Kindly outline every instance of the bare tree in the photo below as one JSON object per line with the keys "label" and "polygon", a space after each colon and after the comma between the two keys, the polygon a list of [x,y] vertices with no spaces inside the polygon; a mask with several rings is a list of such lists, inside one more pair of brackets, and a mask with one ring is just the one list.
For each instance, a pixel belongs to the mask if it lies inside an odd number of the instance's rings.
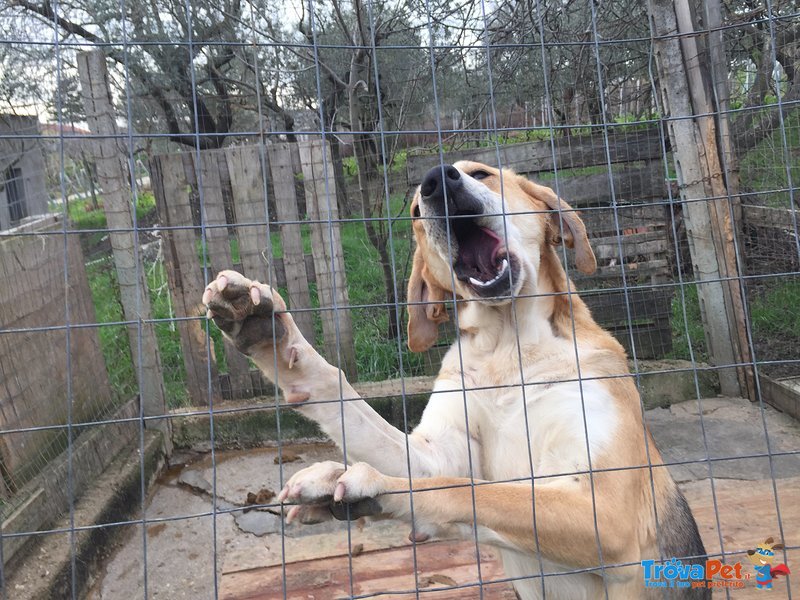
{"label": "bare tree", "polygon": [[[204,149],[221,147],[236,129],[234,119],[247,113],[274,113],[280,115],[287,133],[293,131],[293,117],[281,102],[278,82],[264,80],[259,67],[275,57],[259,56],[239,40],[252,36],[253,26],[246,19],[245,8],[241,0],[225,0],[221,2],[194,1],[188,10],[184,0],[157,0],[124,4],[125,15],[120,15],[120,4],[107,0],[78,0],[59,2],[57,10],[51,0],[11,0],[10,6],[17,16],[39,18],[45,26],[56,25],[64,37],[101,45],[111,59],[117,63],[117,72],[128,85],[121,85],[120,93],[134,95],[133,110],[137,129],[143,132],[168,133],[171,141]],[[71,54],[64,50],[61,57],[70,68]]]}
{"label": "bare tree", "polygon": [[[307,106],[322,107],[329,128],[340,126],[349,131],[357,167],[358,201],[367,238],[380,257],[388,309],[388,335],[392,338],[399,336],[395,274],[389,247],[389,226],[385,218],[387,207],[382,183],[384,175],[391,167],[398,148],[398,136],[381,136],[381,131],[400,129],[406,121],[408,107],[415,99],[415,92],[426,70],[425,54],[419,49],[419,26],[410,27],[409,4],[402,2],[377,2],[370,5],[358,0],[346,3],[342,0],[332,0],[315,14],[304,14],[299,26],[299,31],[307,45],[295,54],[310,67],[304,86],[298,79],[298,93],[305,97]],[[408,47],[399,60],[396,56],[390,66],[384,62],[376,69],[379,48],[388,43]],[[382,73],[400,74],[401,82],[375,74]],[[331,46],[322,50],[321,42]],[[318,82],[323,94],[317,93]]]}

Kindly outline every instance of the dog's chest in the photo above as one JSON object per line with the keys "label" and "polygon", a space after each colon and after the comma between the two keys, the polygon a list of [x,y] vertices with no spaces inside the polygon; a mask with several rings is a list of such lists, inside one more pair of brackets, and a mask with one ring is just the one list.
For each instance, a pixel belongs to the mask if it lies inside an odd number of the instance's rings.
{"label": "dog's chest", "polygon": [[483,475],[488,480],[510,480],[530,477],[532,471],[536,477],[579,472],[588,468],[591,456],[597,457],[606,449],[615,428],[616,417],[613,405],[603,387],[594,382],[544,383],[527,383],[523,386],[519,382],[495,389],[478,384],[475,391],[467,394],[469,413],[475,415],[475,428],[471,422],[469,428],[476,432],[480,444]]}

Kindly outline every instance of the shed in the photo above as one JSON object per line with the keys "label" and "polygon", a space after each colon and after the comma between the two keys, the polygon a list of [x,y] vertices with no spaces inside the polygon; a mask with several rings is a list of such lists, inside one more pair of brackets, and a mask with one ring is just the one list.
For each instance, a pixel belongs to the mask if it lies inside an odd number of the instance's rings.
{"label": "shed", "polygon": [[30,217],[47,213],[48,207],[48,198],[46,186],[46,177],[38,119],[34,116],[26,116],[0,113],[0,230],[5,230],[17,226]]}

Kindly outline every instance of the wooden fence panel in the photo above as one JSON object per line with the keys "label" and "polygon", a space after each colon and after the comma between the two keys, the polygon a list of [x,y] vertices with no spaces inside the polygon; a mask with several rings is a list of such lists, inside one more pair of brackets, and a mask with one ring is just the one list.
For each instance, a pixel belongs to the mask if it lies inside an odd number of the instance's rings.
{"label": "wooden fence panel", "polygon": [[[226,165],[231,194],[234,230],[238,242],[239,258],[243,273],[249,278],[273,285],[276,277],[273,269],[271,273],[264,256],[268,247],[268,212],[266,206],[264,168],[269,169],[268,159],[262,148],[235,146],[225,150]],[[275,215],[269,215],[273,220]]]}
{"label": "wooden fence panel", "polygon": [[[335,363],[338,349],[342,358],[342,367],[352,380],[356,377],[352,329],[336,204],[329,206],[325,194],[324,171],[321,148],[318,143],[305,143],[302,156],[298,144],[280,143],[267,146],[240,146],[201,153],[199,169],[195,164],[196,153],[154,156],[151,176],[164,229],[165,253],[171,291],[178,316],[197,316],[204,283],[198,250],[199,233],[196,229],[168,229],[205,223],[210,273],[232,266],[231,240],[237,240],[241,270],[250,277],[288,289],[288,301],[301,330],[312,343],[315,337],[314,316],[309,281],[316,281],[322,316],[325,353]],[[217,377],[214,363],[209,364],[204,333],[199,320],[181,320],[179,326],[190,395],[195,405],[206,404],[206,384],[209,367],[215,382],[219,379],[225,391],[228,384],[226,376]],[[239,397],[253,393],[249,361],[225,343],[232,395]],[[273,259],[268,271],[264,255],[270,254],[267,219],[279,223],[282,255]],[[310,205],[310,218],[320,222],[311,227],[313,256],[304,255],[301,222],[304,217],[298,207]],[[299,164],[304,178],[305,197],[297,197]],[[203,213],[201,222],[199,195],[202,190]],[[335,196],[335,187],[330,177],[330,193]],[[265,207],[265,200],[271,200],[269,213]],[[331,242],[336,250],[331,254]]]}
{"label": "wooden fence panel", "polygon": [[[66,261],[64,235],[51,230],[36,236],[0,235],[0,280],[15,284],[0,286],[0,390],[0,430],[6,431],[20,428],[63,425],[67,423],[68,407],[71,400],[73,423],[89,422],[107,415],[114,409],[106,366],[98,336],[98,329],[93,327],[71,328],[67,347],[64,277],[66,264],[70,324],[93,324],[97,322],[79,240],[75,235],[66,236]],[[0,499],[13,493],[67,446],[66,429],[37,430],[0,435]]]}
{"label": "wooden fence panel", "polygon": [[311,225],[314,260],[326,353],[332,364],[336,364],[338,355],[340,362],[339,366],[353,382],[357,376],[353,337],[353,333],[339,224],[335,222],[339,218],[330,152],[323,154],[323,145],[317,141],[298,142],[304,180],[306,201],[309,219],[316,222]]}
{"label": "wooden fence panel", "polygon": [[162,233],[167,276],[177,323],[186,374],[186,386],[193,405],[200,406],[209,403],[207,380],[210,369],[212,381],[217,382],[216,364],[209,361],[209,355],[204,327],[199,319],[185,319],[200,316],[202,312],[201,301],[204,285],[197,247],[197,235],[194,229],[169,229],[169,227],[191,227],[193,223],[192,189],[187,183],[184,161],[188,156],[181,154],[156,156],[151,163],[151,178],[161,224],[165,227]]}
{"label": "wooden fence panel", "polygon": [[[558,185],[558,194],[574,207],[599,206],[608,206],[613,198],[618,202],[627,202],[634,203],[656,198],[661,199],[669,197],[664,175],[663,164],[657,161],[650,161],[644,167],[630,166],[613,169],[611,178],[607,172],[585,175],[559,174]],[[536,179],[541,183],[555,188],[555,181],[551,179]]]}
{"label": "wooden fence panel", "polygon": [[[498,166],[498,151],[502,166],[523,174],[530,174],[539,172],[584,167],[607,164],[609,156],[612,163],[621,163],[662,158],[663,151],[661,137],[657,128],[610,135],[607,154],[603,136],[579,136],[556,139],[553,147],[550,141],[530,142],[456,151],[444,153],[443,160],[446,165],[461,160],[471,160],[494,166]],[[407,169],[409,185],[417,185],[428,170],[439,163],[439,154],[408,156]]]}
{"label": "wooden fence panel", "polygon": [[778,229],[794,230],[795,226],[800,227],[800,211],[787,208],[775,208],[763,206],[749,205],[742,205],[743,217],[747,223],[760,227],[766,227]]}
{"label": "wooden fence panel", "polygon": [[614,211],[607,207],[600,210],[587,209],[580,213],[586,226],[598,263],[598,270],[593,275],[583,275],[575,269],[571,253],[569,257],[570,275],[582,290],[595,287],[622,286],[622,262],[625,262],[625,273],[628,285],[633,286],[637,281],[648,282],[663,282],[670,278],[671,262],[674,250],[664,206],[644,205],[621,205]]}
{"label": "wooden fence panel", "polygon": [[[293,309],[311,309],[311,302],[308,272],[305,259],[296,192],[294,162],[293,155],[298,154],[297,144],[280,143],[268,146],[267,150],[273,186],[277,220],[280,224],[280,233],[282,249],[282,263],[288,295],[289,307]],[[313,343],[315,338],[313,314],[307,310],[300,310],[293,313],[294,318],[303,335]]]}
{"label": "wooden fence panel", "polygon": [[[202,208],[204,221],[207,226],[205,232],[210,265],[209,278],[214,277],[218,271],[230,268],[233,264],[231,249],[231,241],[225,207],[225,195],[222,184],[221,172],[224,168],[227,178],[227,170],[224,151],[208,151],[200,154],[200,161],[196,183],[198,190],[202,187]],[[249,360],[237,350],[227,338],[223,338],[229,378],[230,392],[231,397],[249,397],[252,393]],[[223,390],[223,395],[228,397],[227,390]],[[193,159],[197,156],[192,154]]]}

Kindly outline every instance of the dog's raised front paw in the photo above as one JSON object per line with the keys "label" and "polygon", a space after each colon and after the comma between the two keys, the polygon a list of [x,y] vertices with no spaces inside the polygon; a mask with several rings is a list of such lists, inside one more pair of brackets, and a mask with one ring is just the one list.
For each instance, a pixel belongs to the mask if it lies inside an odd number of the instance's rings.
{"label": "dog's raised front paw", "polygon": [[278,502],[291,501],[300,504],[291,508],[287,514],[287,521],[300,520],[305,522],[303,516],[309,512],[308,508],[315,508],[310,512],[318,513],[320,508],[327,506],[331,514],[339,520],[356,519],[366,516],[375,516],[387,513],[381,505],[380,496],[388,491],[385,476],[366,463],[357,463],[345,470],[344,465],[330,461],[315,464],[298,472],[290,478],[278,496]]}
{"label": "dog's raised front paw", "polygon": [[281,321],[274,311],[285,311],[286,307],[282,298],[267,285],[252,281],[236,271],[226,270],[219,273],[216,279],[205,288],[202,300],[207,309],[207,316],[213,319],[215,323],[234,343],[239,351],[248,355],[255,344],[261,342],[272,343],[273,337],[276,342],[283,337],[285,330]]}

